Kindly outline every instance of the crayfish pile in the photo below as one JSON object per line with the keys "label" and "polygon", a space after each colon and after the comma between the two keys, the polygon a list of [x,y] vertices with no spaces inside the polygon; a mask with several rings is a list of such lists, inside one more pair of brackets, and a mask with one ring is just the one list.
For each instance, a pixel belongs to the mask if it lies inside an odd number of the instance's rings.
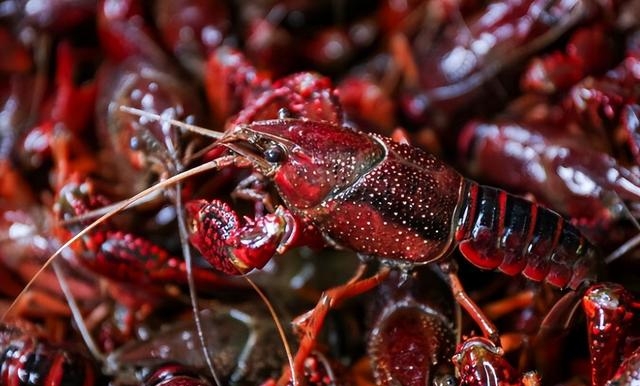
{"label": "crayfish pile", "polygon": [[[106,0],[6,1],[0,3],[0,331],[0,385],[444,385],[625,385],[639,382],[638,290],[640,243],[640,6],[637,0],[375,1]],[[498,237],[496,254],[509,247],[514,232],[528,233],[531,256],[538,236],[559,249],[569,244],[560,225],[541,225],[538,206],[558,212],[599,250],[594,273],[574,288],[557,288],[544,280],[564,263],[559,253],[549,260],[523,261],[520,269],[506,274],[473,266],[453,244],[433,265],[394,260],[391,251],[412,247],[370,231],[366,238],[383,246],[380,255],[366,255],[310,218],[300,220],[290,196],[303,203],[323,189],[334,199],[365,178],[374,155],[362,158],[346,144],[331,152],[340,165],[363,171],[358,181],[339,175],[307,186],[283,183],[277,168],[297,148],[276,134],[251,133],[289,126],[361,132],[374,143],[401,143],[435,155],[463,176],[531,200],[531,212],[514,215],[515,201],[498,192],[495,200],[471,192],[465,206],[482,208],[490,238]],[[317,211],[323,222],[343,230],[362,225],[347,199]],[[295,177],[304,182],[316,170],[299,166],[313,157],[298,149]],[[391,187],[382,193],[383,201],[422,205]],[[413,185],[410,174],[386,175],[395,181],[384,186]],[[458,277],[477,313],[466,307],[454,278]],[[458,185],[444,185],[446,197],[464,194]],[[373,214],[367,221],[383,229],[388,225]],[[458,208],[446,220],[464,217]]]}

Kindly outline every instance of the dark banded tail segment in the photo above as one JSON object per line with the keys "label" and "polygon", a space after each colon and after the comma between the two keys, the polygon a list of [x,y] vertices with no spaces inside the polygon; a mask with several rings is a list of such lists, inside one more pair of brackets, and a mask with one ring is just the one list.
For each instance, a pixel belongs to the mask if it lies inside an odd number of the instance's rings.
{"label": "dark banded tail segment", "polygon": [[61,346],[53,345],[39,337],[22,334],[18,329],[4,325],[0,325],[0,385],[33,386],[88,386],[107,385],[106,380],[98,372],[92,361],[81,354],[67,350]]}
{"label": "dark banded tail segment", "polygon": [[521,198],[492,187],[482,186],[467,180],[462,190],[460,206],[455,233],[455,238],[463,255],[473,264],[483,269],[498,269],[512,276],[521,272],[530,279],[536,281],[544,281],[561,288],[568,287],[575,290],[585,281],[594,279],[597,253],[594,248],[574,226],[565,220],[557,213]]}

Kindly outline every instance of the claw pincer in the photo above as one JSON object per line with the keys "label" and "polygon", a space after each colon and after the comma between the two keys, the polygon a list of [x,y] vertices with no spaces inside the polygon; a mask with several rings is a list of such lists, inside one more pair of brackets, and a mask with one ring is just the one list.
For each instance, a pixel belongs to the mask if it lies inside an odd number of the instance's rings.
{"label": "claw pincer", "polygon": [[245,273],[254,268],[261,268],[291,240],[292,234],[290,230],[292,221],[291,216],[287,211],[281,209],[272,214],[268,214],[253,220],[247,219],[245,225],[241,227],[241,222],[238,216],[228,204],[217,200],[209,202],[203,200],[189,201],[186,205],[188,221],[191,225],[190,234],[190,241],[203,255],[210,263],[227,274],[235,275]]}

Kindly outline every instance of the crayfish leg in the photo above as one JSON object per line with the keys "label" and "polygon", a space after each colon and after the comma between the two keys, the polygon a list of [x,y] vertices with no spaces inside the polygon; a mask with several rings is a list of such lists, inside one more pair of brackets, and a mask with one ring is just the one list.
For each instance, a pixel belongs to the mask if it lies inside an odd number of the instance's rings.
{"label": "crayfish leg", "polygon": [[[324,291],[314,309],[294,319],[293,323],[298,332],[301,337],[299,348],[294,358],[293,369],[285,371],[278,382],[279,385],[287,385],[291,376],[290,371],[294,372],[293,376],[301,377],[303,373],[305,361],[311,354],[315,346],[317,338],[322,328],[327,313],[333,308],[337,307],[341,302],[366,292],[378,286],[390,274],[390,269],[385,267],[380,270],[374,275],[370,277],[362,279],[366,266],[363,262],[351,280],[345,284]],[[302,379],[296,379],[293,384],[301,384]]]}
{"label": "crayfish leg", "polygon": [[484,336],[499,347],[500,345],[500,339],[497,328],[474,301],[470,297],[465,290],[457,275],[457,268],[453,262],[444,262],[439,265],[442,270],[448,277],[448,281],[455,299],[463,309],[464,308],[471,317],[477,324],[481,330]]}

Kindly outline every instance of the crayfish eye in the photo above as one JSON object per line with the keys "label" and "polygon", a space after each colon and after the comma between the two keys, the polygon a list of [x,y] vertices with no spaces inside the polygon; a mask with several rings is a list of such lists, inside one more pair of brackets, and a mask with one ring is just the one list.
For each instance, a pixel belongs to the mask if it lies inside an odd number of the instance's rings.
{"label": "crayfish eye", "polygon": [[264,159],[268,162],[273,163],[278,163],[284,160],[285,152],[283,148],[281,146],[277,145],[273,145],[265,149],[265,150],[263,154]]}

